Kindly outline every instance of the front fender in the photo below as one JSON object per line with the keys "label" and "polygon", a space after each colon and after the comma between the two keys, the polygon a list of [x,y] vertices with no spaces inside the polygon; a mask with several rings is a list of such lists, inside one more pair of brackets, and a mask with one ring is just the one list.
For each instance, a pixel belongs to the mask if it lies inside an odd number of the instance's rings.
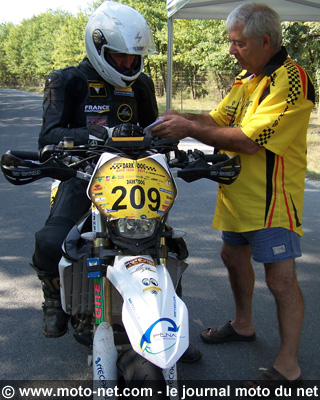
{"label": "front fender", "polygon": [[107,277],[123,297],[122,319],[133,349],[139,354],[160,368],[167,369],[177,362],[188,347],[189,342],[188,312],[185,304],[176,294],[168,271],[163,264],[156,265],[150,256],[117,256],[113,266],[109,266],[107,270]]}

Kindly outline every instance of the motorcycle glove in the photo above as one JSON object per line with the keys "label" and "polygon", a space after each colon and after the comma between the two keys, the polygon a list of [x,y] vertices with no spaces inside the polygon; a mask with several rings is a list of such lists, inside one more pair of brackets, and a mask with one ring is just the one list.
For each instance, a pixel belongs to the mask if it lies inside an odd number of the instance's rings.
{"label": "motorcycle glove", "polygon": [[119,125],[118,125],[113,128],[112,136],[115,137],[139,137],[144,136],[143,128],[137,125],[136,125],[129,123],[124,123]]}
{"label": "motorcycle glove", "polygon": [[112,136],[112,132],[113,128],[109,128],[104,126],[98,125],[92,125],[88,127],[89,135],[89,144],[91,144],[95,142],[100,142],[105,143],[105,142],[108,138]]}

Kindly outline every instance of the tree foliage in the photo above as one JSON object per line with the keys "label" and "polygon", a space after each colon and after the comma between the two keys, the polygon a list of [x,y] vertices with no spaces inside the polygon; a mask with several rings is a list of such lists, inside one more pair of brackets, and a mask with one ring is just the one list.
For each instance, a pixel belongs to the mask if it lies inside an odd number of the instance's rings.
{"label": "tree foliage", "polygon": [[[24,20],[19,24],[6,23],[0,24],[0,84],[4,86],[17,85],[42,86],[47,76],[53,70],[77,64],[85,57],[84,32],[88,17],[102,2],[102,0],[91,0],[86,10],[74,15],[67,12],[52,10]],[[239,67],[233,58],[228,53],[229,46],[227,34],[223,21],[197,20],[174,20],[173,78],[173,93],[183,91],[195,99],[208,95],[208,81],[214,80],[216,90],[223,97],[228,90]],[[167,16],[165,0],[122,0],[122,2],[135,8],[145,17],[153,33],[157,54],[145,58],[145,71],[152,76],[157,85],[158,95],[164,95],[166,85],[167,55]],[[320,23],[289,23],[283,23],[284,43],[292,59],[306,68],[319,88],[320,82]]]}
{"label": "tree foliage", "polygon": [[[283,41],[290,55],[295,61],[306,69],[311,75],[318,90],[318,95],[319,97],[320,85],[320,23],[314,23],[310,22],[306,23],[297,22],[287,23],[289,22],[283,24]],[[319,107],[319,113],[320,111],[320,105]]]}
{"label": "tree foliage", "polygon": [[77,64],[82,61],[85,56],[86,56],[85,51],[84,30],[87,23],[87,17],[83,13],[79,13],[77,17],[73,16],[68,17],[65,24],[63,25],[57,38],[54,44],[54,48],[51,55],[51,60],[52,60],[54,69],[58,69]]}

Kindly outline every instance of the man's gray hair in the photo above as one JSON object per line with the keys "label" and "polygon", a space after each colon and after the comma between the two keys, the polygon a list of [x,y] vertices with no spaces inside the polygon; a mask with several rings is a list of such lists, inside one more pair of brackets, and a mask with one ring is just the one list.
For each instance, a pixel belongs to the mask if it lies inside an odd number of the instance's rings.
{"label": "man's gray hair", "polygon": [[228,16],[226,22],[226,29],[229,31],[240,26],[244,26],[243,35],[248,38],[254,38],[259,40],[266,34],[270,35],[269,36],[273,47],[278,48],[281,46],[282,40],[282,33],[281,20],[279,14],[265,4],[253,3],[241,5],[234,9]]}

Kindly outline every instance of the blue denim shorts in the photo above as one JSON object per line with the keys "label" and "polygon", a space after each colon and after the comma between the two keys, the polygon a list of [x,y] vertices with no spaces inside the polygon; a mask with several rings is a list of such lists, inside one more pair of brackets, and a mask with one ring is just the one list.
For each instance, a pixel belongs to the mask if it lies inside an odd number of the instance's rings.
{"label": "blue denim shorts", "polygon": [[300,236],[296,233],[284,228],[278,227],[274,228],[271,228],[239,233],[226,231],[222,231],[222,240],[226,243],[232,245],[250,245],[251,250],[254,261],[262,263],[269,263],[282,261],[301,257]]}

